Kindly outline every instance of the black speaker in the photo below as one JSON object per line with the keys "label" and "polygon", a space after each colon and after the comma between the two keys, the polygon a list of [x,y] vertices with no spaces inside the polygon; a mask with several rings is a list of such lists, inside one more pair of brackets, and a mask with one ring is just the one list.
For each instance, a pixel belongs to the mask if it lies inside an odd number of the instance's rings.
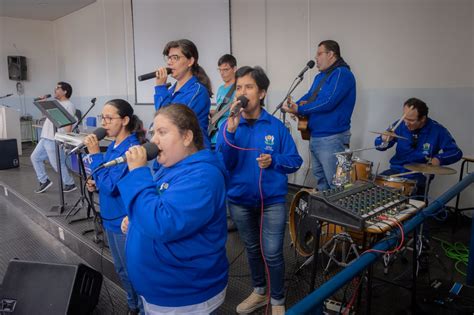
{"label": "black speaker", "polygon": [[97,305],[103,278],[101,274],[93,269],[82,264],[74,265],[45,263],[16,260],[10,260],[0,291],[0,314],[16,315],[31,314],[90,314]]}
{"label": "black speaker", "polygon": [[10,80],[21,81],[27,80],[27,68],[26,57],[22,56],[8,56],[8,68],[9,78]]}
{"label": "black speaker", "polygon": [[17,144],[17,140],[15,139],[0,139],[0,170],[2,169],[6,169],[19,167],[19,161]]}

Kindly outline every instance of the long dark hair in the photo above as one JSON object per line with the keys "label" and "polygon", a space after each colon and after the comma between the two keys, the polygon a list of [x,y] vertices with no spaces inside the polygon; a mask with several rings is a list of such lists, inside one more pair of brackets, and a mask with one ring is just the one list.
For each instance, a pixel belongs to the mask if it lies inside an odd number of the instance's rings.
{"label": "long dark hair", "polygon": [[208,92],[210,98],[213,96],[211,80],[207,75],[204,69],[198,64],[199,54],[197,48],[193,42],[187,39],[181,39],[179,40],[171,41],[167,43],[163,51],[163,55],[168,56],[170,48],[179,48],[185,57],[189,59],[194,57],[194,63],[191,68],[191,72],[197,78],[199,82],[205,86]]}
{"label": "long dark hair", "polygon": [[133,107],[126,101],[122,99],[114,99],[107,102],[106,101],[106,105],[110,105],[116,108],[119,116],[122,118],[129,117],[129,122],[126,126],[125,129],[131,133],[135,133],[140,143],[142,144],[146,142],[145,134],[145,130],[143,128],[143,122],[134,114]]}
{"label": "long dark hair", "polygon": [[174,103],[160,108],[156,113],[155,116],[162,115],[166,116],[178,129],[181,135],[182,135],[188,130],[192,131],[193,135],[193,142],[195,146],[198,151],[204,149],[204,141],[202,129],[200,127],[198,119],[194,111],[187,106],[186,105]]}

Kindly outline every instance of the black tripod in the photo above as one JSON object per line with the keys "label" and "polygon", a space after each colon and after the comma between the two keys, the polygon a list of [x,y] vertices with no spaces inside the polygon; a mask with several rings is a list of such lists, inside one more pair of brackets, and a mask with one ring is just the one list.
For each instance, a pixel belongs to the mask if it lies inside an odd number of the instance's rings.
{"label": "black tripod", "polygon": [[[87,210],[85,218],[75,219],[68,222],[70,224],[87,220],[93,219],[94,228],[82,232],[82,236],[88,233],[94,233],[93,240],[96,244],[102,241],[98,235],[103,234],[100,215],[95,209],[93,192],[86,191],[86,185],[88,178],[85,168],[81,153],[78,151],[77,155],[79,167],[80,189],[81,194],[79,198],[76,202],[73,207],[66,216],[67,217],[76,215],[83,207],[86,202],[87,204]],[[93,217],[90,216],[92,211]]]}

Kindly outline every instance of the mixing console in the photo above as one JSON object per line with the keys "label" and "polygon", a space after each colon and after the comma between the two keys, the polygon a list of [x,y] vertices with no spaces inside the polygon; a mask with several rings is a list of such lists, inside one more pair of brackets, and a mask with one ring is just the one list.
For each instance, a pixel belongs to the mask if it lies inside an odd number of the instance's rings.
{"label": "mixing console", "polygon": [[356,182],[348,185],[320,192],[314,192],[310,193],[308,203],[308,214],[322,221],[328,222],[343,226],[359,229],[363,229],[384,220],[380,218],[391,217],[398,220],[401,214],[416,211],[409,203],[408,197],[403,195],[396,190],[386,187],[378,186],[371,182],[356,181]]}

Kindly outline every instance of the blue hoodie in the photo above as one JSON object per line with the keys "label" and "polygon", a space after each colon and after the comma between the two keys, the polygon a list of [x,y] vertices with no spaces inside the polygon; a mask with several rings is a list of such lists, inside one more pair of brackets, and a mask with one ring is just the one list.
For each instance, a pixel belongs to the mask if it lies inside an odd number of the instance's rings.
{"label": "blue hoodie", "polygon": [[[408,140],[395,138],[391,140],[386,148],[377,148],[377,150],[384,151],[391,147],[397,142],[395,155],[390,159],[390,168],[396,170],[401,173],[409,171],[402,165],[414,163],[427,163],[428,159],[434,157],[440,160],[441,165],[447,165],[452,164],[460,160],[462,156],[462,152],[458,147],[455,141],[447,129],[437,122],[429,118],[426,123],[422,128],[417,131],[418,137],[415,149],[414,146],[414,135],[416,133],[409,130],[403,122],[395,129],[395,133],[408,139]],[[375,146],[380,146],[382,142],[381,135],[375,139]],[[396,124],[395,122],[392,126]]]}
{"label": "blue hoodie", "polygon": [[133,170],[119,182],[118,186],[127,209],[130,220],[126,247],[126,254],[128,275],[136,291],[150,303],[161,306],[170,307],[186,306],[203,302],[215,296],[226,287],[228,279],[228,264],[225,247],[227,238],[226,219],[226,194],[225,169],[214,153],[206,149],[191,155],[170,167],[161,167],[153,180],[150,168],[142,167]]}
{"label": "blue hoodie", "polygon": [[168,90],[165,85],[159,85],[155,86],[154,104],[156,111],[167,104],[177,103],[186,105],[193,110],[198,118],[201,129],[203,132],[204,140],[206,148],[210,148],[210,143],[207,132],[209,120],[209,112],[211,104],[210,100],[210,96],[205,86],[199,82],[195,76],[193,76],[175,93],[176,83]]}
{"label": "blue hoodie", "polygon": [[[259,181],[260,168],[256,159],[261,153],[272,154],[272,163],[268,168],[264,169],[262,181],[264,204],[269,205],[286,202],[286,197],[288,190],[288,183],[287,174],[297,171],[302,163],[302,159],[298,153],[296,146],[290,134],[283,123],[262,109],[259,119],[253,124],[249,124],[245,118],[241,117],[239,125],[235,133],[231,133],[221,127],[217,141],[216,151],[221,152],[225,164],[230,176],[229,187],[227,195],[229,200],[233,203],[249,206],[256,206],[260,204]],[[223,132],[225,132],[227,139],[231,144],[244,148],[255,148],[259,151],[244,151],[233,148],[225,142]]]}
{"label": "blue hoodie", "polygon": [[[117,186],[118,181],[128,173],[128,168],[126,162],[115,166],[98,170],[93,176],[99,193],[100,203],[100,211],[104,228],[117,233],[121,233],[120,227],[122,220],[126,215],[126,211]],[[132,146],[141,144],[135,134],[131,134],[115,148],[115,141],[109,145],[105,154],[99,153],[89,155],[91,162],[91,169],[95,170],[102,164],[124,155],[127,150]]]}
{"label": "blue hoodie", "polygon": [[[335,64],[336,68],[332,72],[323,84],[315,100],[305,105],[298,106],[298,115],[309,116],[308,127],[311,132],[311,137],[325,137],[344,132],[350,129],[351,125],[351,117],[354,109],[356,98],[356,82],[354,76],[348,66],[341,58]],[[297,103],[299,105],[301,101],[305,101],[309,99],[319,83],[330,69],[328,69],[317,74],[310,89]]]}

